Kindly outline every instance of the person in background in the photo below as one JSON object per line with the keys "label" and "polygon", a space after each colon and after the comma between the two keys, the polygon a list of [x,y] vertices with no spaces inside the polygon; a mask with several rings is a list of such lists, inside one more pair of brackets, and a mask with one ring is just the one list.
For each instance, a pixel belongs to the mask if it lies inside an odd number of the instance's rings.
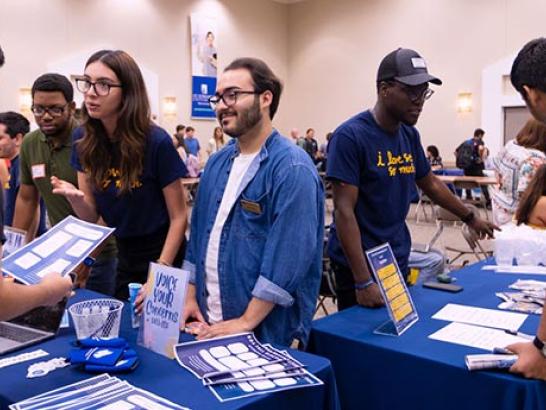
{"label": "person in background", "polygon": [[320,172],[324,172],[326,171],[327,159],[327,154],[328,144],[331,138],[333,133],[329,131],[326,135],[326,141],[320,145],[317,154],[317,168]]}
{"label": "person in background", "polygon": [[[72,143],[71,134],[77,125],[74,118],[75,104],[73,100],[73,88],[71,82],[63,75],[52,73],[40,75],[34,82],[31,90],[32,104],[31,110],[39,128],[26,135],[21,145],[20,154],[20,186],[16,201],[13,227],[27,231],[27,240],[34,239],[30,227],[42,199],[44,203],[50,224],[55,225],[70,215],[76,215],[66,198],[53,194],[50,178],[55,175],[77,186],[77,173],[70,165],[70,159]],[[85,288],[109,295],[114,294],[116,266],[116,248],[114,238],[109,238],[91,268]]]}
{"label": "person in background", "polygon": [[517,225],[525,224],[535,228],[546,228],[546,165],[541,165],[536,171],[527,188],[521,197],[518,207],[515,213],[515,218]]}
{"label": "person in background", "polygon": [[209,157],[213,154],[220,150],[226,143],[223,131],[221,127],[218,126],[214,128],[214,129],[212,138],[208,141],[207,153]]}
{"label": "person in background", "polygon": [[[23,115],[15,112],[0,113],[0,158],[7,159],[10,161],[8,186],[5,190],[5,214],[4,223],[9,226],[13,226],[13,220],[15,211],[17,195],[20,187],[20,166],[19,162],[21,145],[24,137],[30,130],[30,123]],[[45,211],[43,203],[41,201],[40,208],[29,229],[31,236],[43,234],[47,230],[45,220]]]}
{"label": "person in background", "polygon": [[294,128],[290,131],[290,135],[293,142],[297,145],[302,148],[304,147],[305,140],[304,137],[300,136],[300,133],[298,128]]}
{"label": "person in background", "polygon": [[[473,137],[462,143],[472,146],[472,157],[469,165],[463,169],[465,176],[475,176],[482,177],[484,176],[485,162],[489,152],[485,145],[484,139],[485,131],[478,127],[474,132]],[[491,200],[487,185],[481,185],[481,190],[486,202],[487,208],[491,207]],[[473,197],[471,190],[467,188],[466,193],[466,197],[470,199]],[[456,151],[456,156],[458,150],[462,146],[459,146]]]}
{"label": "person in background", "polygon": [[185,135],[184,142],[187,149],[188,154],[194,155],[196,158],[200,159],[200,152],[201,148],[198,140],[195,136],[195,130],[192,126],[188,126],[185,131]]}
{"label": "person in background", "polygon": [[86,63],[84,75],[76,78],[77,87],[84,94],[83,125],[74,131],[71,164],[77,171],[79,189],[70,183],[52,176],[53,192],[66,197],[80,218],[95,223],[103,219],[107,226],[114,227],[118,248],[118,264],[115,297],[126,301],[128,295],[128,283],[133,282],[146,283],[150,261],[166,265],[180,266],[184,252],[183,242],[187,223],[186,195],[180,179],[188,174],[186,168],[173,146],[171,137],[162,129],[151,122],[149,101],[141,71],[131,56],[120,50],[102,50],[93,54]]}
{"label": "person in background", "polygon": [[439,152],[438,148],[434,145],[429,145],[426,149],[426,155],[432,170],[435,171],[442,169],[443,167],[442,159],[439,153]]}
{"label": "person in background", "polygon": [[176,127],[176,131],[173,137],[177,140],[177,144],[174,145],[177,147],[184,147],[186,150],[184,140],[186,126],[182,124],[178,124]]}
{"label": "person in background", "polygon": [[498,186],[492,188],[492,199],[493,221],[499,225],[511,222],[521,197],[537,169],[546,162],[546,125],[534,119],[529,119],[525,125],[519,132],[515,139],[508,141],[498,154],[492,158],[492,162],[498,181]]}
{"label": "person in background", "polygon": [[313,128],[309,128],[306,132],[303,148],[307,153],[310,157],[314,164],[315,162],[316,164],[317,160],[318,144],[315,138],[314,139],[315,132]]}
{"label": "person in background", "polygon": [[[522,97],[534,118],[539,121],[546,124],[546,38],[538,38],[529,42],[520,50],[513,63],[510,76],[512,84]],[[538,329],[533,342],[511,344],[507,348],[519,356],[516,362],[510,369],[511,372],[520,373],[526,377],[546,380],[546,309],[543,309]],[[536,193],[544,189],[544,181],[541,187],[538,181],[534,187],[528,186],[529,192],[533,192],[536,187]],[[529,201],[522,199],[523,205],[519,204],[522,211],[517,211],[524,217],[526,212],[522,208]],[[537,181],[541,176],[535,175]]]}
{"label": "person in background", "polygon": [[[56,304],[65,297],[70,295],[72,288],[72,282],[69,276],[61,277],[59,273],[48,273],[39,284],[33,285],[25,285],[17,284],[10,280],[5,279],[0,272],[0,320],[9,320],[40,306],[52,306]],[[3,198],[3,190],[0,188],[0,258],[2,253],[2,246],[5,241],[3,230],[4,225]],[[0,46],[0,67],[4,66],[5,57],[2,49]]]}

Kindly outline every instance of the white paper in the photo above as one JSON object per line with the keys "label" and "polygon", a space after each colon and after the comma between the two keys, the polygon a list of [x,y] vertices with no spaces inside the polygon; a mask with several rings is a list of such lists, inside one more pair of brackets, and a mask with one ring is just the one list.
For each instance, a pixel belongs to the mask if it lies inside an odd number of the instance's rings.
{"label": "white paper", "polygon": [[67,254],[71,256],[78,257],[79,257],[85,253],[93,244],[93,242],[85,240],[81,239],[83,240],[78,240],[73,246],[66,251]]}
{"label": "white paper", "polygon": [[497,273],[520,274],[545,275],[546,275],[546,266],[524,265],[486,265],[482,267],[482,270],[493,270]]}
{"label": "white paper", "polygon": [[53,235],[45,241],[33,249],[34,252],[43,258],[48,256],[56,251],[69,241],[73,237],[65,232],[58,232]]}
{"label": "white paper", "polygon": [[42,260],[35,255],[29,252],[23,255],[15,260],[15,264],[19,266],[24,269],[27,269],[33,266]]}
{"label": "white paper", "polygon": [[502,348],[514,343],[523,342],[529,342],[524,338],[506,333],[502,330],[459,323],[451,323],[434,333],[428,336],[431,339],[492,351],[495,347]]}
{"label": "white paper", "polygon": [[35,274],[41,278],[42,278],[49,273],[52,272],[64,273],[64,270],[70,265],[69,261],[62,259],[57,260],[57,261],[38,272],[38,273]]}
{"label": "white paper", "polygon": [[497,310],[454,304],[448,304],[431,317],[434,319],[472,324],[494,328],[508,330],[518,330],[525,320],[528,315],[519,313],[501,311]]}
{"label": "white paper", "polygon": [[85,227],[75,223],[70,223],[66,225],[65,230],[70,233],[77,236],[82,237],[86,239],[93,240],[95,241],[103,237],[103,232],[86,227]]}

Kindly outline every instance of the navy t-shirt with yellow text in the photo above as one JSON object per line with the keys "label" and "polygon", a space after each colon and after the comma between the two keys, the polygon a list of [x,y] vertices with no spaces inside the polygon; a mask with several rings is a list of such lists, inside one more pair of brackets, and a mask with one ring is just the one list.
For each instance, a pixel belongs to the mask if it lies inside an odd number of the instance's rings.
{"label": "navy t-shirt with yellow text", "polygon": [[[152,234],[168,225],[170,220],[162,189],[177,179],[187,176],[187,170],[174,146],[168,133],[160,127],[152,126],[147,137],[144,159],[144,170],[131,192],[118,196],[118,190],[120,182],[120,170],[114,167],[110,169],[103,183],[104,189],[99,190],[95,188],[93,192],[98,212],[109,227],[116,227],[114,235],[119,238],[137,237]],[[73,139],[71,164],[78,172],[84,172],[78,156],[76,142],[85,136],[83,127],[77,127],[72,134]]]}
{"label": "navy t-shirt with yellow text", "polygon": [[[395,134],[391,134],[379,127],[370,111],[365,111],[351,118],[338,127],[331,138],[328,148],[327,176],[328,180],[337,180],[358,187],[358,197],[355,209],[355,214],[360,231],[363,251],[387,242],[391,245],[403,275],[407,275],[408,259],[411,247],[411,237],[405,222],[415,187],[415,181],[427,175],[430,171],[430,167],[421,144],[419,134],[415,127],[402,124]],[[331,227],[328,249],[329,255],[334,262],[349,267],[336,231],[335,219]]]}

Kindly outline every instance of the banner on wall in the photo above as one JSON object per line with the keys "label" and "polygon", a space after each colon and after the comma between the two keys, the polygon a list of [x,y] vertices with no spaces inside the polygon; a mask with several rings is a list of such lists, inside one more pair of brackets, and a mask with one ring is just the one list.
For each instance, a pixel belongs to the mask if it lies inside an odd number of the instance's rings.
{"label": "banner on wall", "polygon": [[215,93],[217,80],[217,63],[218,59],[216,43],[217,37],[217,28],[216,21],[209,17],[192,13],[191,18],[191,44],[192,88],[192,118],[205,119],[215,119],[215,113],[209,104],[208,99]]}

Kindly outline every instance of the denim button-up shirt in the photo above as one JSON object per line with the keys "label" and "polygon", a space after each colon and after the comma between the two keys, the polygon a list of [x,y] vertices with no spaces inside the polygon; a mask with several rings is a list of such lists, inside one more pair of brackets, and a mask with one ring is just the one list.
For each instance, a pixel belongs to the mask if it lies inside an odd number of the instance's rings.
{"label": "denim button-up shirt", "polygon": [[[274,130],[267,140],[243,177],[237,195],[237,199],[222,229],[219,246],[218,269],[221,303],[224,320],[234,319],[243,315],[252,297],[271,302],[277,305],[254,331],[262,342],[290,345],[294,338],[306,343],[313,315],[321,277],[324,213],[324,196],[322,184],[315,167],[306,153]],[[236,140],[232,140],[220,151],[210,158],[201,178],[191,219],[191,233],[183,268],[191,272],[190,280],[196,287],[197,300],[202,313],[206,316],[205,259],[210,236],[234,160],[239,152]]]}

